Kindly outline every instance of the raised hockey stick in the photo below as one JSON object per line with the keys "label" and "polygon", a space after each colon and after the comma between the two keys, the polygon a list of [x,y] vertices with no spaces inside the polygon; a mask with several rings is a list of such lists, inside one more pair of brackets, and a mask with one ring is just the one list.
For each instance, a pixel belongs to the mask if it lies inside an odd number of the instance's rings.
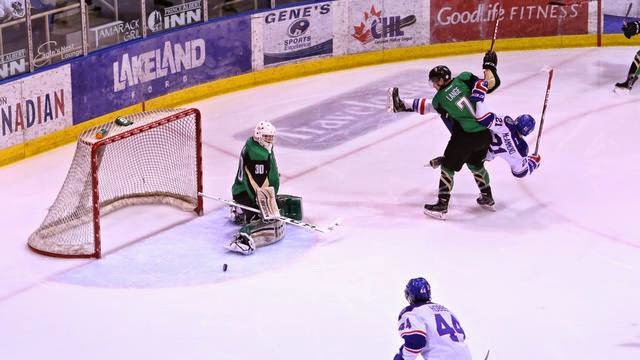
{"label": "raised hockey stick", "polygon": [[[282,216],[281,215],[278,219],[292,225],[316,231],[323,233],[328,233],[336,229],[340,225],[342,221],[341,219],[337,219],[329,225],[324,227],[316,225],[311,224],[297,220]],[[224,203],[231,206],[235,206],[256,213],[261,214],[260,210],[247,206],[238,203],[234,201],[225,199],[218,196],[209,195],[201,192],[197,193],[204,197]]]}
{"label": "raised hockey stick", "polygon": [[624,20],[623,19],[623,24],[626,25],[627,23],[628,17],[632,8],[633,3],[631,1],[628,5]]}
{"label": "raised hockey stick", "polygon": [[544,118],[546,111],[550,94],[551,84],[553,76],[554,69],[547,66],[542,70],[548,71],[548,79],[545,97],[541,116],[540,121],[536,143],[535,149],[533,155],[538,155],[539,144],[541,136],[544,123]]}
{"label": "raised hockey stick", "polygon": [[[496,22],[494,26],[494,30],[491,45],[489,50],[491,53],[494,49],[494,45],[496,40],[500,19],[499,15],[496,19]],[[500,7],[500,3],[498,1],[497,7]]]}

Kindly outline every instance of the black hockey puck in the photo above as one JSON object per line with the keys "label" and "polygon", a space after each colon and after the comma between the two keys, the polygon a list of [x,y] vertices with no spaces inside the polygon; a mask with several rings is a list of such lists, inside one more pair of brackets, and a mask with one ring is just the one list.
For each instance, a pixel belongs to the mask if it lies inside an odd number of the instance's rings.
{"label": "black hockey puck", "polygon": [[224,266],[222,267],[223,271],[225,271],[226,272],[228,268],[228,266],[226,263],[222,265]]}

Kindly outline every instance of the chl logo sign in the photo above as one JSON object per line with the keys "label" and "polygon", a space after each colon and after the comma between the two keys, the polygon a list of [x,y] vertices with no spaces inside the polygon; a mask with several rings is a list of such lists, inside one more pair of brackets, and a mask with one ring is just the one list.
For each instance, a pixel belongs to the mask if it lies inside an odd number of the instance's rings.
{"label": "chl logo sign", "polygon": [[359,25],[354,26],[354,32],[352,36],[363,44],[369,43],[375,40],[380,40],[404,36],[404,32],[400,29],[412,25],[416,22],[416,18],[413,14],[403,18],[396,16],[382,17],[382,10],[376,10],[374,5],[372,5],[370,10],[363,13],[364,19]]}

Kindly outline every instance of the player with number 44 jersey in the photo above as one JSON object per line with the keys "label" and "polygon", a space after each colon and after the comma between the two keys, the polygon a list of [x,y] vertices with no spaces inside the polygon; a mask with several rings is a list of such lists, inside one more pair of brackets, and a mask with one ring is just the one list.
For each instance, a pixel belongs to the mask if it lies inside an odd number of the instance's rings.
{"label": "player with number 44 jersey", "polygon": [[471,354],[465,342],[466,335],[457,317],[445,307],[431,301],[431,287],[425,278],[412,278],[405,287],[405,297],[410,305],[400,312],[398,331],[404,342],[393,360],[413,360],[420,355],[426,360],[471,360]]}

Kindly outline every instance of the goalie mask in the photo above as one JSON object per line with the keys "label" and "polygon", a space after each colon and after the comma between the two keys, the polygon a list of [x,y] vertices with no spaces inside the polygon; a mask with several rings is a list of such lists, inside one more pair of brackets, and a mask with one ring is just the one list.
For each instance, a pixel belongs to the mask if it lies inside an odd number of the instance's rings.
{"label": "goalie mask", "polygon": [[275,140],[276,130],[274,125],[267,121],[260,121],[256,126],[254,132],[253,139],[270,152],[272,151],[273,144]]}

